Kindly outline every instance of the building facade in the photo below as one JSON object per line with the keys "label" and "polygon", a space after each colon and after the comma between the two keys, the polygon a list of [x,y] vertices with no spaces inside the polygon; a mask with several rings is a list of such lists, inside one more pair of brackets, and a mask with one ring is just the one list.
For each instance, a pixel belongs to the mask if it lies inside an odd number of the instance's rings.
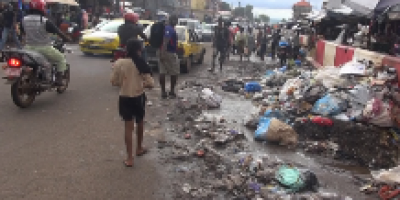
{"label": "building facade", "polygon": [[293,5],[293,19],[300,19],[304,18],[305,14],[310,13],[312,11],[312,7],[310,3],[304,0],[302,0]]}
{"label": "building facade", "polygon": [[191,0],[191,6],[193,15],[197,18],[201,20],[203,20],[207,18],[210,19],[214,18],[218,13],[219,9],[219,2],[220,4],[221,0]]}

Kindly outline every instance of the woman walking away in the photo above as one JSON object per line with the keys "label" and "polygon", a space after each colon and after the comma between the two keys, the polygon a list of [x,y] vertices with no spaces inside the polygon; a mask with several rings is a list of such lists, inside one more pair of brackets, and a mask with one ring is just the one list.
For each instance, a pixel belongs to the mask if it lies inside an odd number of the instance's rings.
{"label": "woman walking away", "polygon": [[142,42],[136,39],[132,39],[127,42],[127,58],[117,60],[114,66],[111,79],[112,86],[120,86],[119,101],[119,114],[125,122],[125,141],[127,152],[127,159],[123,162],[126,167],[133,167],[133,144],[132,133],[134,130],[134,124],[133,120],[135,120],[137,127],[136,134],[137,132],[137,139],[136,156],[141,156],[147,153],[147,149],[142,144],[143,140],[144,126],[145,108],[146,96],[144,90],[146,88],[152,88],[154,85],[154,81],[151,75],[151,70],[142,57]]}
{"label": "woman walking away", "polygon": [[252,52],[254,52],[256,48],[256,46],[255,37],[253,33],[253,29],[250,27],[248,28],[247,43],[247,55],[246,55],[248,59],[249,62],[250,60],[250,56],[251,58]]}
{"label": "woman walking away", "polygon": [[246,39],[244,32],[244,28],[240,28],[240,33],[237,34],[236,39],[236,44],[237,52],[240,56],[240,60],[241,62],[244,54],[244,47],[245,47],[247,42]]}

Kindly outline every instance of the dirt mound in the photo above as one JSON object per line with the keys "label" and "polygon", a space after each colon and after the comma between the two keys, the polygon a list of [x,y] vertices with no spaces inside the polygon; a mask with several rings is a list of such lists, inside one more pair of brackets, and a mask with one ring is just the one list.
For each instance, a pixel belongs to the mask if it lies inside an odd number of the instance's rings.
{"label": "dirt mound", "polygon": [[373,168],[386,168],[395,166],[398,160],[399,152],[399,147],[393,136],[389,131],[372,126],[336,120],[333,120],[333,126],[329,127],[315,124],[308,120],[307,121],[297,122],[295,123],[294,128],[299,135],[301,141],[330,141],[335,143],[340,147],[334,156],[338,159],[348,159],[357,161],[359,164]]}

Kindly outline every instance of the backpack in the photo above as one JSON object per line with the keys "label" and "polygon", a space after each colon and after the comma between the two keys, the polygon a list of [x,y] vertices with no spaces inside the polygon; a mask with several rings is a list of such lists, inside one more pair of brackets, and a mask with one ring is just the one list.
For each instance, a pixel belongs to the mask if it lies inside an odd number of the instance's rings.
{"label": "backpack", "polygon": [[150,36],[149,43],[152,47],[156,48],[160,48],[162,46],[163,42],[164,34],[165,30],[165,26],[163,22],[158,22],[153,25],[152,26],[150,30]]}

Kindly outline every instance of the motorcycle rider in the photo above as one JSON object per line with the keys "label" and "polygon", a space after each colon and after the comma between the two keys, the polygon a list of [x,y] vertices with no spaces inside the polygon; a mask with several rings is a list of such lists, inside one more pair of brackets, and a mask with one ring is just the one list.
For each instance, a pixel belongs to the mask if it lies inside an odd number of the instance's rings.
{"label": "motorcycle rider", "polygon": [[[120,43],[120,47],[125,48],[126,45],[129,39],[138,39],[139,35],[144,41],[148,41],[148,39],[146,35],[145,35],[143,31],[143,27],[138,24],[139,19],[139,15],[135,13],[131,12],[127,12],[124,16],[125,23],[121,25],[118,29],[118,34]],[[144,47],[144,43],[143,42],[142,55],[145,60],[146,60],[146,56]]]}
{"label": "motorcycle rider", "polygon": [[212,68],[209,69],[210,72],[213,72],[215,68],[215,60],[219,53],[220,65],[220,69],[222,72],[222,64],[226,58],[226,54],[227,46],[229,43],[229,36],[230,32],[228,28],[224,26],[223,25],[223,21],[222,17],[218,17],[218,26],[215,27],[214,31],[213,42],[213,46],[214,50],[213,51]]}
{"label": "motorcycle rider", "polygon": [[56,78],[56,86],[63,86],[62,82],[64,73],[67,69],[67,64],[64,55],[52,46],[52,40],[48,33],[56,34],[61,37],[65,41],[69,41],[69,38],[62,33],[56,26],[55,24],[45,17],[46,9],[46,0],[31,0],[29,6],[30,4],[30,13],[23,18],[23,26],[25,30],[26,34],[26,49],[30,50],[35,51],[43,55],[50,63],[55,64],[57,69]]}

